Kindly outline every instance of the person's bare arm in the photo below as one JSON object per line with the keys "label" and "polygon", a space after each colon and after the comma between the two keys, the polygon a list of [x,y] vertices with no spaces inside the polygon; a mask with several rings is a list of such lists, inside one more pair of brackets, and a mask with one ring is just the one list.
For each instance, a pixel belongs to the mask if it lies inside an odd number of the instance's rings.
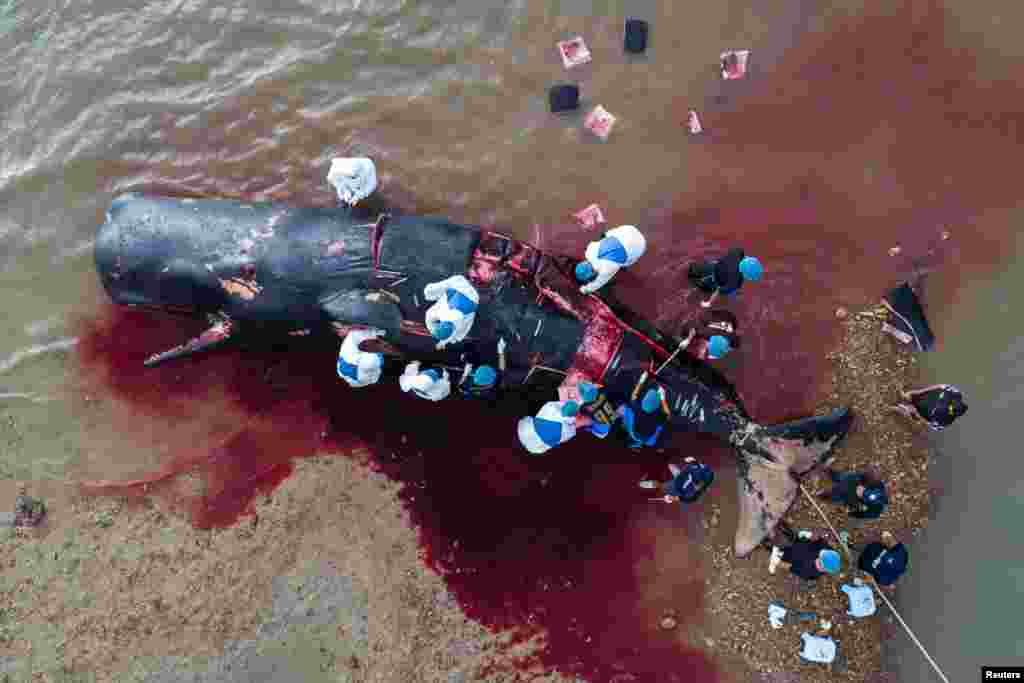
{"label": "person's bare arm", "polygon": [[665,390],[662,386],[658,388],[659,394],[661,401],[661,407],[666,416],[671,417],[671,411],[668,405],[667,400],[667,395]]}
{"label": "person's bare arm", "polygon": [[718,297],[719,295],[719,291],[717,288],[706,301],[701,301],[701,306],[704,308],[709,308]]}
{"label": "person's bare arm", "polygon": [[635,401],[638,397],[641,390],[646,383],[648,373],[644,371],[637,383],[631,395],[631,400]]}

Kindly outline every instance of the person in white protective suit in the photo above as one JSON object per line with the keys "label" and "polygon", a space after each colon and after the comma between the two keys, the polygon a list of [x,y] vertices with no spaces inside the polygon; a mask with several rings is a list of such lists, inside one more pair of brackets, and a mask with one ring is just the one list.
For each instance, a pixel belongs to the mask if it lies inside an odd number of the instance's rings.
{"label": "person in white protective suit", "polygon": [[577,426],[586,426],[592,422],[590,418],[578,415],[579,407],[575,401],[548,401],[534,417],[523,417],[518,424],[518,437],[524,448],[534,455],[540,455],[555,447],[568,441],[576,435]]}
{"label": "person in white protective suit", "polygon": [[440,401],[448,397],[451,392],[451,385],[448,370],[429,368],[421,371],[419,361],[415,361],[408,364],[399,379],[399,383],[403,392],[411,392],[422,398],[433,401]]}
{"label": "person in white protective suit", "polygon": [[333,158],[327,177],[328,182],[334,187],[341,202],[353,206],[373,193],[377,186],[377,177],[374,163],[370,158]]}
{"label": "person in white protective suit", "polygon": [[473,286],[464,276],[456,275],[439,282],[427,284],[423,291],[426,301],[436,301],[427,311],[425,322],[428,329],[437,342],[436,348],[440,350],[451,344],[457,344],[466,338],[472,328],[479,303],[479,295]]}
{"label": "person in white protective suit", "polygon": [[581,282],[580,293],[591,294],[607,284],[621,268],[631,266],[646,252],[646,240],[637,228],[631,225],[623,225],[606,232],[601,240],[590,243],[585,252],[585,260],[580,262],[575,269],[576,279]]}
{"label": "person in white protective suit", "polygon": [[378,382],[382,374],[383,354],[363,351],[359,347],[365,341],[383,336],[385,331],[377,329],[369,330],[352,330],[347,333],[341,345],[337,362],[337,374],[351,386],[356,388],[371,385]]}

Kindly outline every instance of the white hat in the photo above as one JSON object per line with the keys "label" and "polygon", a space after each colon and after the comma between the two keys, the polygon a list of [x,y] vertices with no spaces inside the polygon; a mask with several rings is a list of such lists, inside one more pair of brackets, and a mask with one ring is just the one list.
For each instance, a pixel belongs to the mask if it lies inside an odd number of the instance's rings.
{"label": "white hat", "polygon": [[374,162],[368,158],[333,158],[327,177],[328,182],[335,187],[339,200],[348,204],[353,204],[373,193],[377,186],[377,178]]}

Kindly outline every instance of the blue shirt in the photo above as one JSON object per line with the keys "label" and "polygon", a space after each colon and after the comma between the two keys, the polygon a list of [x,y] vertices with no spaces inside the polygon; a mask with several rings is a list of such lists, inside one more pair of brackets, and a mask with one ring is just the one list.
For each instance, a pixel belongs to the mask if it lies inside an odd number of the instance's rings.
{"label": "blue shirt", "polygon": [[669,484],[667,492],[671,495],[679,498],[683,503],[691,503],[697,500],[714,480],[713,470],[701,463],[694,462],[686,465],[682,470]]}

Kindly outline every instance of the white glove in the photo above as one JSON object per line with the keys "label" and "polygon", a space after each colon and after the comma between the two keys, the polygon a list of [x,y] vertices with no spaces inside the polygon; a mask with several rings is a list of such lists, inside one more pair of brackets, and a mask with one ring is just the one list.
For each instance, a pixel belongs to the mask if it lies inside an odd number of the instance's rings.
{"label": "white glove", "polygon": [[506,343],[503,337],[498,340],[497,349],[498,353],[501,354],[506,350]]}

